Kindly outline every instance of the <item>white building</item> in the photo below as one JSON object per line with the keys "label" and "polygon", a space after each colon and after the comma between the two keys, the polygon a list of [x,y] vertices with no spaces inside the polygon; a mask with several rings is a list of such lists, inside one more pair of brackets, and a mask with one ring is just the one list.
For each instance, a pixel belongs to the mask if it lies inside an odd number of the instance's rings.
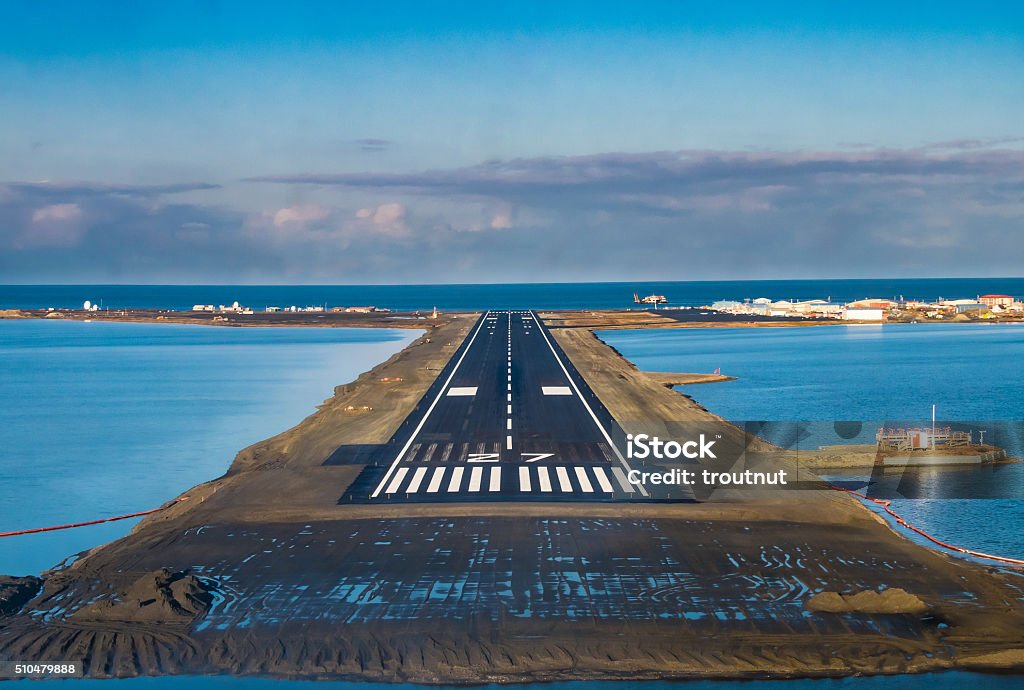
{"label": "white building", "polygon": [[880,322],[884,320],[885,311],[880,308],[846,308],[842,315],[843,320],[870,321],[875,321]]}

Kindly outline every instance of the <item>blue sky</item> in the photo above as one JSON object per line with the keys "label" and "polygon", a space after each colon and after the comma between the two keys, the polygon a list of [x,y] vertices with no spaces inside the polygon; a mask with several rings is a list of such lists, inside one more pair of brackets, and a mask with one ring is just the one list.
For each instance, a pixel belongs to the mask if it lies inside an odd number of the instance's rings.
{"label": "blue sky", "polygon": [[6,3],[0,37],[0,281],[400,282],[512,280],[766,278],[881,275],[1015,275],[1022,255],[981,251],[978,239],[1013,245],[1021,226],[1024,101],[1024,11],[1005,3],[440,3],[48,3]]}

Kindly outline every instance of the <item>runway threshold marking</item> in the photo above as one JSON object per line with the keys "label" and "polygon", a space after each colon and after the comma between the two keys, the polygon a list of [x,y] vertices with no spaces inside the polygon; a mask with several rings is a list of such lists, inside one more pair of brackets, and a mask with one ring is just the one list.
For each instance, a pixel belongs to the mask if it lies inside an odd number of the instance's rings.
{"label": "runway threshold marking", "polygon": [[394,476],[385,493],[393,494],[397,493],[399,487],[406,474],[408,473],[408,468],[401,468]]}
{"label": "runway threshold marking", "polygon": [[576,466],[574,469],[582,491],[585,493],[593,493],[593,487],[587,475],[584,467]]}
{"label": "runway threshold marking", "polygon": [[571,396],[572,394],[571,389],[566,386],[542,386],[542,394],[548,396]]}
{"label": "runway threshold marking", "polygon": [[[634,491],[633,485],[628,480],[626,474],[620,467],[613,467],[611,471],[625,493],[633,493]],[[636,486],[642,490],[643,490],[642,484]],[[644,494],[646,497],[646,492]]]}
{"label": "runway threshold marking", "polygon": [[437,467],[434,471],[430,483],[427,488],[427,493],[437,493],[442,483],[444,472],[444,467]]}
{"label": "runway threshold marking", "polygon": [[464,467],[454,467],[448,488],[448,493],[456,493],[459,489],[464,471]]}
{"label": "runway threshold marking", "polygon": [[[387,495],[413,498],[418,494],[435,497],[440,493],[455,495],[479,495],[483,493],[497,494],[502,491],[502,483],[506,474],[510,474],[521,495],[537,492],[562,494],[573,497],[586,499],[600,493],[606,496],[614,496],[617,490],[606,469],[600,467],[567,465],[559,466],[519,466],[505,474],[503,466],[469,466],[468,471],[463,465],[440,467],[418,467],[414,470],[404,467],[400,468],[388,486]],[[424,489],[424,484],[429,476],[431,481]],[[631,493],[629,487],[624,484],[624,490]]]}
{"label": "runway threshold marking", "polygon": [[438,393],[403,447],[399,452],[382,479],[370,497],[377,498],[385,485],[395,471],[398,465],[444,394],[476,339],[490,313],[488,310],[478,324],[455,366],[442,386]]}
{"label": "runway threshold marking", "polygon": [[[632,469],[622,456],[609,434],[583,396],[579,388],[558,355],[535,313],[531,310],[530,315],[536,323],[539,331],[576,394],[578,399],[585,408],[604,437],[609,446],[615,454],[622,466],[627,472]],[[635,486],[644,497],[649,497],[647,490],[641,485]],[[617,478],[619,474],[624,474],[621,468],[612,468]],[[626,486],[630,487],[628,492],[633,494],[633,488],[626,481]]]}
{"label": "runway threshold marking", "polygon": [[572,488],[567,469],[564,467],[560,466],[556,468],[556,475],[558,479],[560,488],[562,492],[571,492]]}
{"label": "runway threshold marking", "polygon": [[519,476],[520,492],[530,492],[532,488],[529,468],[525,467],[519,467]]}
{"label": "runway threshold marking", "polygon": [[479,387],[473,387],[452,387],[448,389],[447,396],[475,396]]}
{"label": "runway threshold marking", "polygon": [[608,478],[603,468],[598,467],[594,467],[593,470],[602,491],[609,493],[613,492],[613,487]]}
{"label": "runway threshold marking", "polygon": [[538,482],[542,492],[552,492],[552,487],[549,476],[548,469],[545,467],[538,467]]}
{"label": "runway threshold marking", "polygon": [[421,467],[416,469],[410,482],[407,488],[407,493],[415,493],[418,491],[423,479],[427,472],[427,467]]}
{"label": "runway threshold marking", "polygon": [[478,492],[481,487],[483,469],[480,467],[474,467],[471,472],[468,488],[468,492]]}

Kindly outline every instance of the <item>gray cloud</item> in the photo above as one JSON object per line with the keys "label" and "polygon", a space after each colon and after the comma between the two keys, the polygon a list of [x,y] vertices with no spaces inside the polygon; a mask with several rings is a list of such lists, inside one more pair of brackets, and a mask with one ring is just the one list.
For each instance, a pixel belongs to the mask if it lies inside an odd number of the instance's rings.
{"label": "gray cloud", "polygon": [[[0,186],[0,272],[18,280],[51,280],[56,269],[67,279],[167,281],[350,282],[542,281],[657,278],[666,279],[980,275],[1017,275],[1024,256],[1024,152],[1008,145],[964,140],[905,150],[873,149],[840,152],[700,151],[629,153],[492,161],[463,168],[394,174],[368,173],[264,175],[231,189],[235,207],[166,201],[178,192],[209,190],[216,198],[216,185],[189,184],[134,188],[88,183],[69,185],[14,183]],[[296,199],[292,204],[271,205],[273,197]]]}
{"label": "gray cloud", "polygon": [[371,153],[381,152],[389,148],[394,143],[391,141],[386,139],[372,138],[362,138],[364,139],[359,139],[355,142],[359,147],[361,151]]}
{"label": "gray cloud", "polygon": [[143,185],[135,184],[116,184],[82,181],[41,181],[39,182],[0,182],[0,188],[12,193],[67,199],[89,197],[108,197],[113,196],[136,197],[153,197],[199,191],[220,189],[221,185],[203,182],[191,182]]}

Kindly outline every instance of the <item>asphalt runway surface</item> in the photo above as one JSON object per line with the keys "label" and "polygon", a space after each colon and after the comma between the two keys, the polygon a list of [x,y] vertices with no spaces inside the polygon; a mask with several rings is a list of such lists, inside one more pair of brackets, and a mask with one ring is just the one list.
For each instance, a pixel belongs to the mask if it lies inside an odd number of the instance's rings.
{"label": "asphalt runway surface", "polygon": [[410,501],[415,502],[572,500],[593,501],[646,499],[647,489],[628,482],[629,465],[611,441],[612,419],[533,311],[490,311],[481,316],[469,336],[388,444],[362,455],[374,458],[338,502]]}

